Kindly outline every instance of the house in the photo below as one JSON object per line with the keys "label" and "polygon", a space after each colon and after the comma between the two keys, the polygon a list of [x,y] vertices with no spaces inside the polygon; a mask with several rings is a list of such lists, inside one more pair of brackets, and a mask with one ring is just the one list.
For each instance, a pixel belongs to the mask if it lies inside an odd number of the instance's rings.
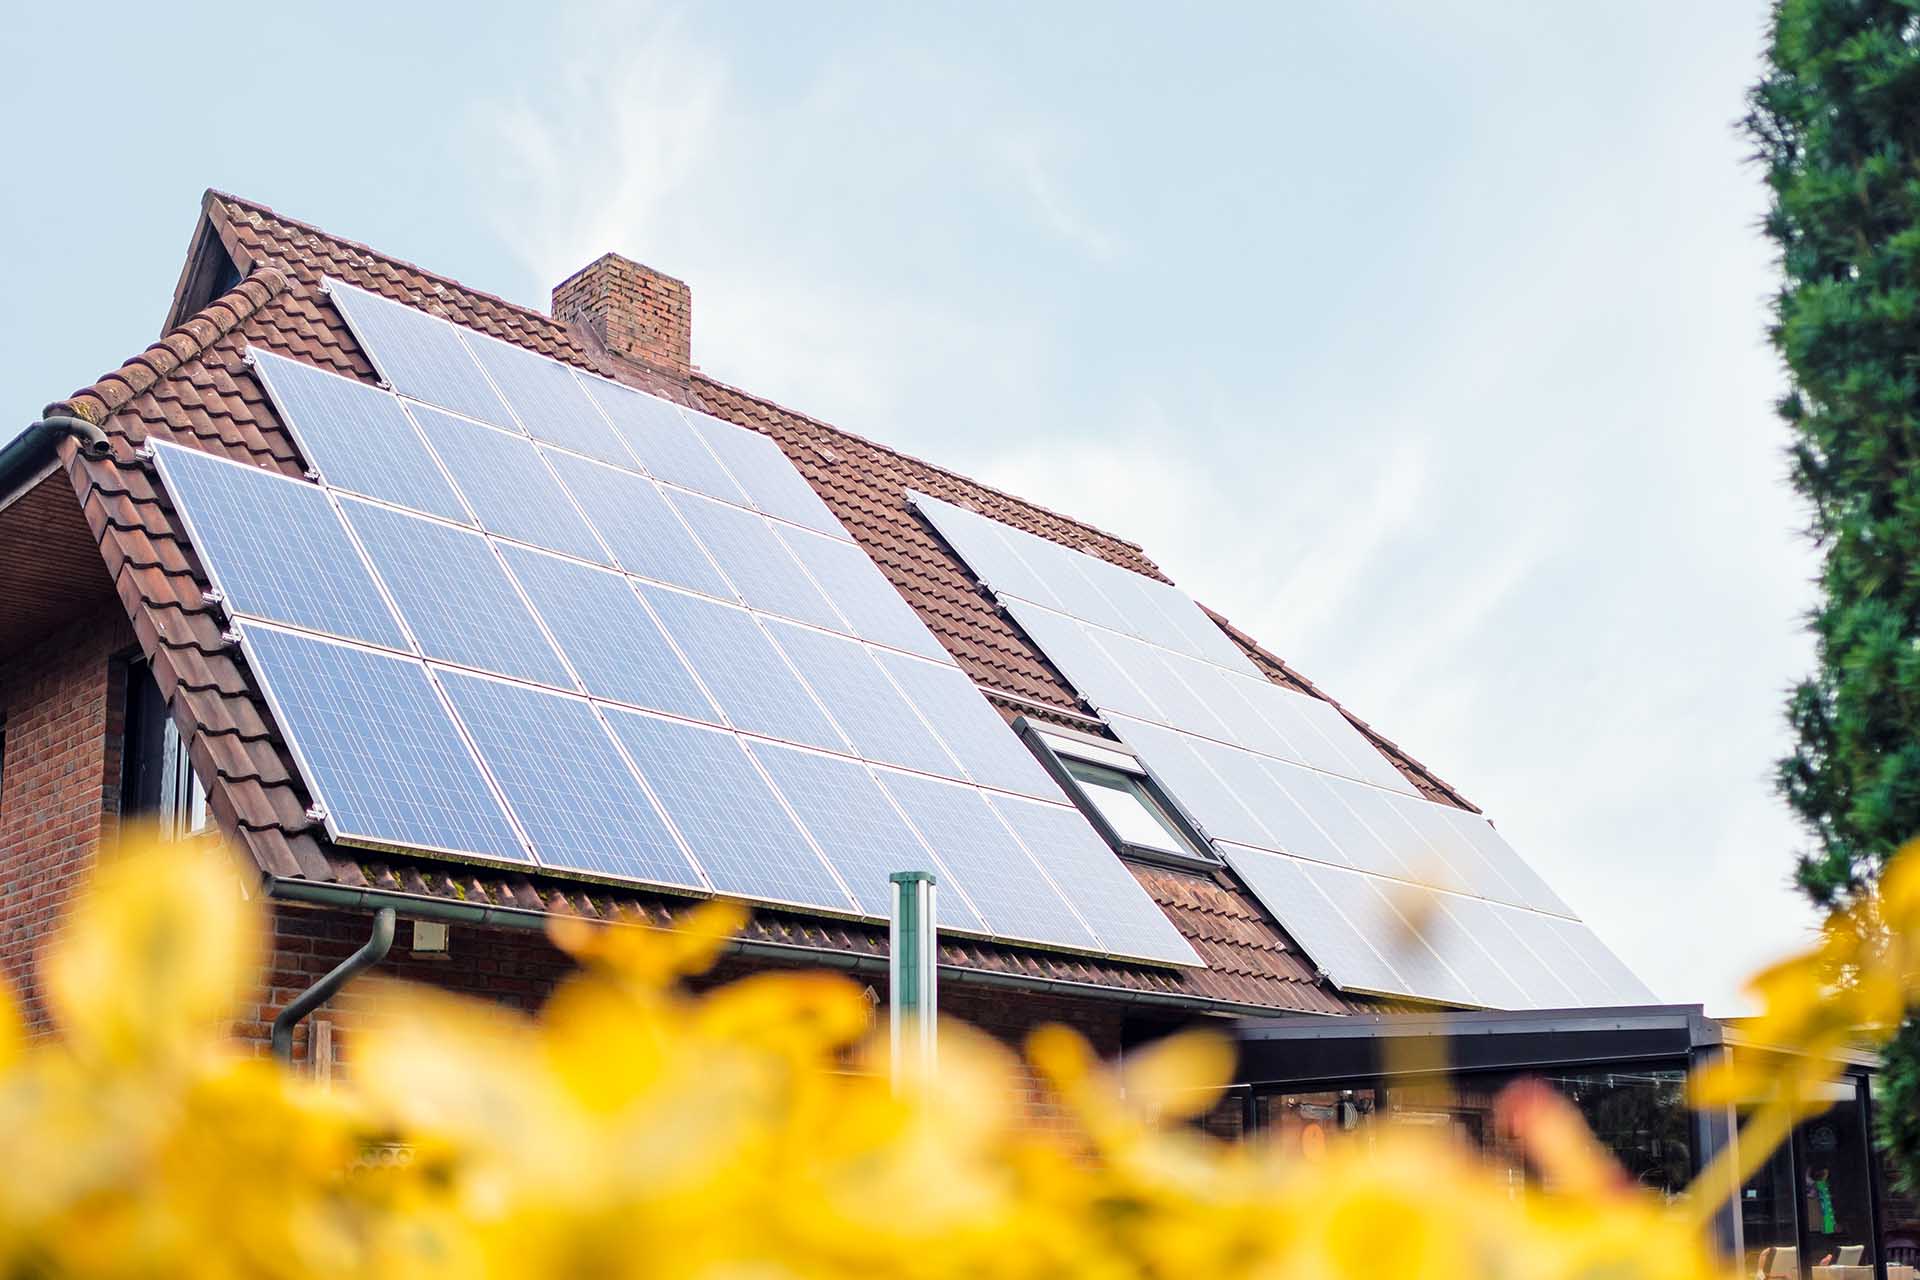
{"label": "house", "polygon": [[[250,859],[274,923],[273,954],[239,1034],[266,1048],[273,1018],[366,940],[382,908],[402,921],[385,965],[400,975],[523,1007],[535,1006],[567,965],[541,929],[556,914],[668,924],[701,895],[742,896],[756,907],[718,977],[776,965],[836,966],[882,989],[889,938],[878,898],[894,851],[932,866],[941,882],[941,1008],[1010,1040],[1047,1021],[1073,1025],[1107,1056],[1196,1020],[1239,1026],[1249,1074],[1212,1123],[1302,1137],[1389,1108],[1494,1141],[1474,1107],[1382,1080],[1382,1043],[1475,1029],[1488,1074],[1552,1063],[1571,1093],[1631,1122],[1612,1137],[1651,1184],[1676,1187],[1729,1132],[1685,1116],[1676,1073],[1727,1040],[1693,1009],[1662,1007],[1456,790],[1224,618],[1187,600],[1133,543],[707,377],[691,364],[692,295],[683,282],[609,253],[556,286],[550,316],[522,308],[235,197],[208,192],[159,342],[60,402],[0,455],[0,961],[42,1023],[29,966],[78,878],[121,820],[150,813],[182,833],[217,828]],[[357,1008],[350,986],[297,1028],[291,1052],[310,1069],[332,1071]],[[1408,881],[1439,886],[1438,906],[1416,931]]]}

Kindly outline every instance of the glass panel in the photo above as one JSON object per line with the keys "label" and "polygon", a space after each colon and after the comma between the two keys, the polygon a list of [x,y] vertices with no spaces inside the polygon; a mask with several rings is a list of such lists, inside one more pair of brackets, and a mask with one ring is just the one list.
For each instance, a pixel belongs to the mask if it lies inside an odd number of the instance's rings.
{"label": "glass panel", "polygon": [[1258,1100],[1258,1122],[1266,1140],[1289,1158],[1312,1162],[1323,1158],[1330,1140],[1350,1138],[1362,1133],[1375,1116],[1376,1096],[1373,1089],[1348,1089],[1267,1095]]}
{"label": "glass panel", "polygon": [[[1805,1261],[1815,1267],[1870,1267],[1875,1263],[1872,1224],[1870,1165],[1871,1151],[1854,1082],[1847,1079],[1829,1086],[1834,1102],[1828,1111],[1802,1124],[1794,1133],[1793,1148],[1799,1172],[1799,1207],[1806,1245]],[[1842,1273],[1831,1280],[1852,1280],[1852,1273]]]}
{"label": "glass panel", "polygon": [[1137,781],[1122,772],[1084,761],[1066,758],[1064,762],[1069,773],[1081,784],[1080,791],[1125,843],[1177,854],[1190,855],[1194,852],[1180,836],[1172,824],[1142,792]]}

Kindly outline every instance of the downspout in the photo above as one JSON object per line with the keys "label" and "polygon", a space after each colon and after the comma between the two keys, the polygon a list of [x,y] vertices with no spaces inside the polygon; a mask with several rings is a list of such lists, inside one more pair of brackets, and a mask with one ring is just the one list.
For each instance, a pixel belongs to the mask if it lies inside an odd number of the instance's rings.
{"label": "downspout", "polygon": [[63,415],[51,415],[34,422],[0,449],[0,495],[5,495],[34,478],[34,474],[55,457],[58,443],[63,438],[71,437],[79,441],[81,453],[91,459],[103,459],[110,454],[110,444],[106,435],[98,425],[81,418]]}
{"label": "downspout", "polygon": [[381,908],[375,913],[371,936],[360,948],[295,998],[275,1017],[271,1031],[272,1054],[283,1063],[291,1061],[294,1028],[305,1018],[361,972],[385,959],[394,939],[396,919],[395,910],[391,906]]}

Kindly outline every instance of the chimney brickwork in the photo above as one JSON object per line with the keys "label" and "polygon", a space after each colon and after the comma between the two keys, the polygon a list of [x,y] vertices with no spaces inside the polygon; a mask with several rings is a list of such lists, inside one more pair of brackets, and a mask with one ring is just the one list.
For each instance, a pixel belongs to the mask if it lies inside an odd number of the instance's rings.
{"label": "chimney brickwork", "polygon": [[567,279],[553,289],[551,314],[556,320],[587,330],[611,354],[641,362],[682,380],[690,374],[691,292],[685,283],[614,253],[607,253]]}

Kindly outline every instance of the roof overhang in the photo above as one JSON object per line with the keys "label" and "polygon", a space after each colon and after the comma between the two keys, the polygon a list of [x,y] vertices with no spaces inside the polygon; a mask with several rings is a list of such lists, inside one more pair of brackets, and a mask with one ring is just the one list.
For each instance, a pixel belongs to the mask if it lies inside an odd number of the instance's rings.
{"label": "roof overhang", "polygon": [[0,663],[65,624],[116,598],[97,542],[88,525],[64,465],[53,456],[0,496]]}
{"label": "roof overhang", "polygon": [[1241,1079],[1253,1084],[1296,1085],[1319,1082],[1380,1079],[1396,1075],[1532,1070],[1600,1063],[1686,1062],[1697,1052],[1728,1043],[1722,1026],[1695,1004],[1586,1009],[1452,1012],[1363,1015],[1334,1019],[1288,1017],[1242,1021],[1238,1026]]}

